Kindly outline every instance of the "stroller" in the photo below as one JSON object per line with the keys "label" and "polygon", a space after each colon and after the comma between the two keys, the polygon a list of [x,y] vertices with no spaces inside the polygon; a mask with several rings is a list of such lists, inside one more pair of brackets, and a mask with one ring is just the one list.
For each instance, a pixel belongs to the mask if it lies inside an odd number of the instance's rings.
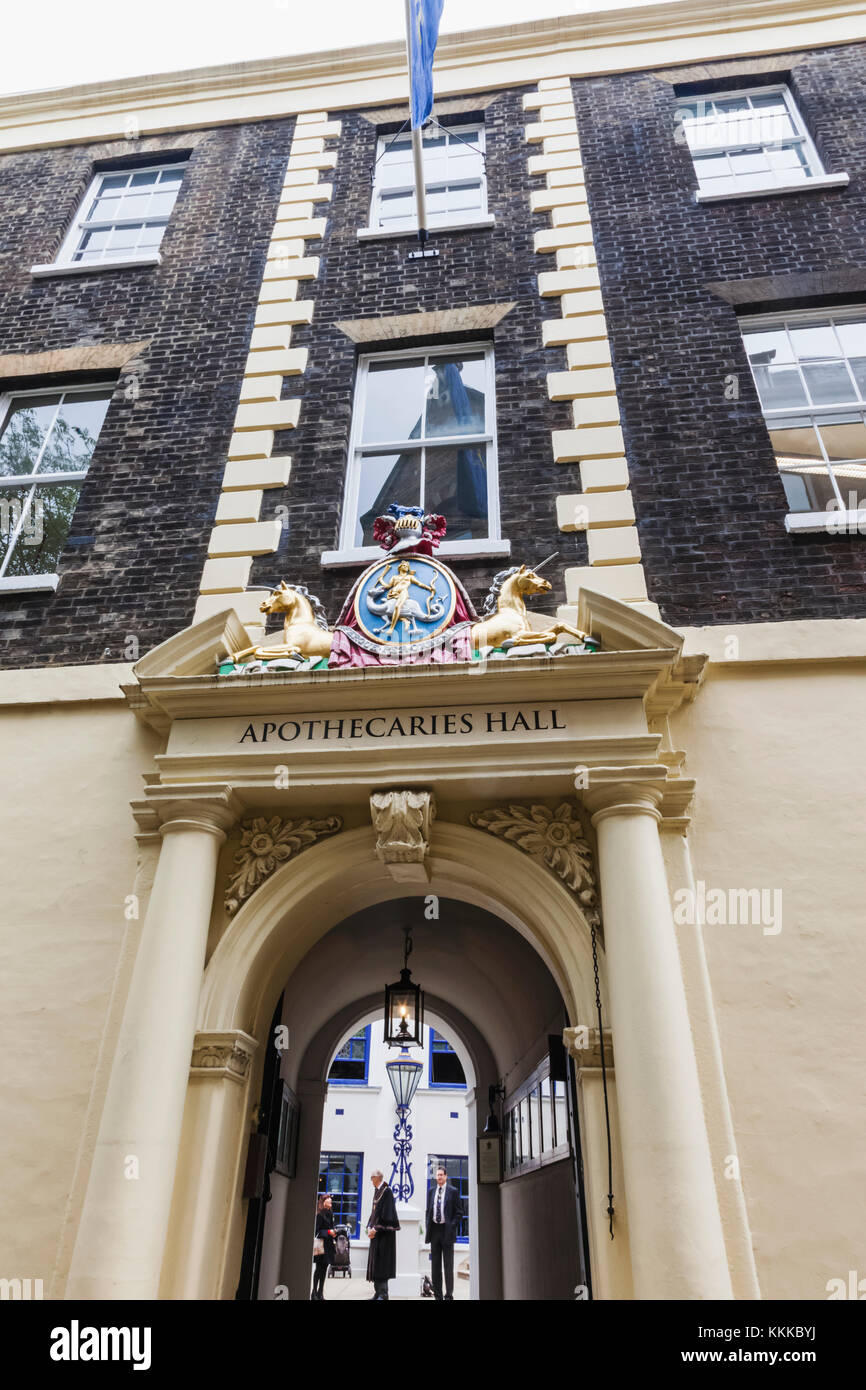
{"label": "stroller", "polygon": [[352,1275],[350,1259],[351,1253],[349,1235],[349,1227],[345,1225],[336,1226],[334,1259],[329,1269],[329,1277],[333,1278],[336,1272],[340,1272],[343,1277],[347,1274],[350,1279]]}

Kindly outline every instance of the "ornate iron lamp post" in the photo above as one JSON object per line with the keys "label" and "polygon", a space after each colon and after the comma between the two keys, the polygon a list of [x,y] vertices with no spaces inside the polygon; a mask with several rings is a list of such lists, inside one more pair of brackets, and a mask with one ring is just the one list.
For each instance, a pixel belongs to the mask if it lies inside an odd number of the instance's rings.
{"label": "ornate iron lamp post", "polygon": [[423,1064],[410,1058],[408,1050],[405,1046],[397,1059],[386,1064],[386,1070],[395,1097],[398,1119],[394,1134],[394,1147],[395,1159],[389,1180],[389,1184],[397,1201],[409,1202],[414,1194],[414,1183],[410,1161],[413,1135],[411,1126],[408,1121],[411,1101],[420,1082]]}

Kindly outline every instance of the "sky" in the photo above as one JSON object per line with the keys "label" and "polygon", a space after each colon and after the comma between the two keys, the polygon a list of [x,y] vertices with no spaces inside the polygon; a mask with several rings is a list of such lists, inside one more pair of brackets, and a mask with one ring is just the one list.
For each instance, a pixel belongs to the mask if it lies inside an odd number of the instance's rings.
{"label": "sky", "polygon": [[[7,6],[0,49],[0,95],[134,76],[401,39],[404,35],[404,0],[269,0],[120,0],[32,0]],[[455,32],[648,4],[653,0],[496,0],[445,0],[441,33]]]}

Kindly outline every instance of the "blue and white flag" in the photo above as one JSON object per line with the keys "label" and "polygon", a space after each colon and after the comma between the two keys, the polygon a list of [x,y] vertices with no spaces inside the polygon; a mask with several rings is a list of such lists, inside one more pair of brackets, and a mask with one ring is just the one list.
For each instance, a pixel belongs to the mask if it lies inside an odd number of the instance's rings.
{"label": "blue and white flag", "polygon": [[411,129],[420,129],[431,114],[433,102],[433,61],[444,0],[409,0],[410,24],[410,53]]}

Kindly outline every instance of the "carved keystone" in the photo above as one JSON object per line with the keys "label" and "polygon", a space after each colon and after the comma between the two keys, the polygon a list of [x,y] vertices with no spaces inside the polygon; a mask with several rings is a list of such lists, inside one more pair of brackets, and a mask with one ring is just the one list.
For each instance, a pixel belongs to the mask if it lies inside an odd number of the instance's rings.
{"label": "carved keystone", "polygon": [[398,882],[430,880],[426,861],[429,849],[430,830],[436,813],[435,798],[431,792],[414,790],[392,790],[370,794],[371,817],[376,837],[376,853],[393,879]]}

